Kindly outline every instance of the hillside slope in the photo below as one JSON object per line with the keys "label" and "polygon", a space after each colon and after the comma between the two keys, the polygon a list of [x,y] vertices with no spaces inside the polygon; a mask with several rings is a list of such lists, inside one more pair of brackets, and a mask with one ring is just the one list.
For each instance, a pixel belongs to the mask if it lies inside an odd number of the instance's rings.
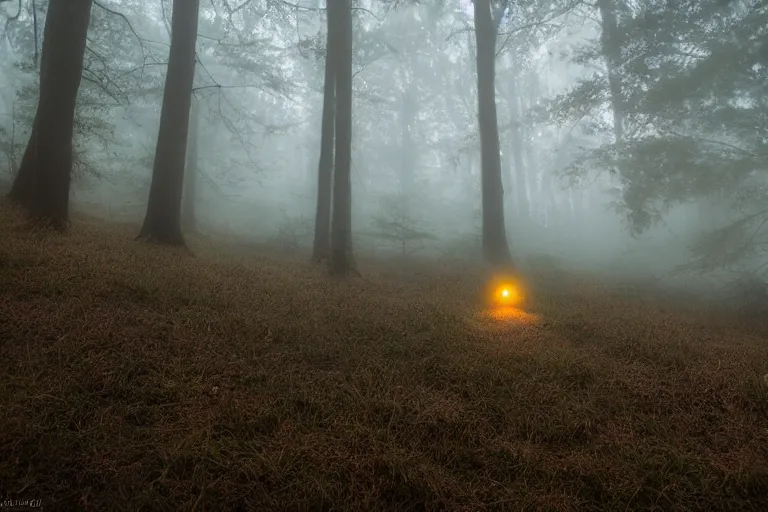
{"label": "hillside slope", "polygon": [[708,323],[704,315],[684,314],[643,301],[620,300],[598,288],[571,283],[556,293],[539,293],[523,313],[486,312],[475,305],[475,279],[435,272],[418,280],[384,279],[385,270],[346,282],[332,281],[321,268],[191,241],[197,256],[131,241],[133,230],[78,218],[67,236],[32,230],[12,208],[2,204],[0,216],[0,498],[41,499],[45,510],[583,510],[768,510],[768,393],[761,377],[768,372],[768,341],[744,325]]}

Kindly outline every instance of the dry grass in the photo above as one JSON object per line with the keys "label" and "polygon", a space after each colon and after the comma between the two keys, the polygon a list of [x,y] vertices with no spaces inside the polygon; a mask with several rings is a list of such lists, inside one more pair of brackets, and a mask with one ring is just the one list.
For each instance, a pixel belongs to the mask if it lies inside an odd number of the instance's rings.
{"label": "dry grass", "polygon": [[746,325],[655,305],[647,300],[618,299],[603,288],[574,278],[556,288],[542,280],[528,312],[507,315],[475,309],[476,280],[457,269],[416,269],[409,280],[387,267],[362,266],[366,277],[346,282],[331,281],[320,268],[193,240],[196,256],[131,241],[136,230],[79,218],[68,235],[31,230],[14,210],[0,205],[0,498],[41,499],[45,510],[563,510],[768,510],[768,394],[761,378],[768,370],[768,341]]}

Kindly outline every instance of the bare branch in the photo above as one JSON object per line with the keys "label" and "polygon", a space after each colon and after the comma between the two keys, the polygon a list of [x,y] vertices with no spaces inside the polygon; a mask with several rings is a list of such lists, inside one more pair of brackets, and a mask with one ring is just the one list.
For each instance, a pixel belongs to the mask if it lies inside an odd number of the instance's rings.
{"label": "bare branch", "polygon": [[739,147],[732,144],[721,141],[694,136],[687,136],[683,134],[673,131],[665,131],[669,134],[681,138],[686,138],[699,141],[704,143],[726,147],[747,156],[758,158],[763,155],[756,153],[752,152]]}
{"label": "bare branch", "polygon": [[503,34],[507,36],[504,41],[499,47],[497,55],[506,47],[511,37],[523,31],[551,23],[555,20],[570,13],[578,7],[585,3],[585,0],[576,0],[569,5],[565,7],[560,11],[544,19],[517,27],[511,31]]}
{"label": "bare branch", "polygon": [[[104,84],[94,72],[90,69],[84,68],[83,71],[82,79],[87,82],[95,85],[108,96],[115,101],[116,105],[121,105],[122,103]],[[93,77],[89,76],[93,74]]]}
{"label": "bare branch", "polygon": [[139,43],[142,53],[142,60],[146,59],[145,49],[144,47],[143,40],[138,34],[131,23],[125,15],[109,8],[100,3],[98,0],[93,0],[93,4],[110,14],[120,17],[125,23],[128,27],[132,34],[135,36]]}
{"label": "bare branch", "polygon": [[[323,7],[312,7],[304,6],[292,3],[286,0],[277,0],[281,3],[297,10],[301,10],[317,12],[322,12],[328,10]],[[368,9],[361,7],[352,7],[351,9],[354,11],[361,11],[365,12],[371,16],[378,21],[383,21],[378,16]]]}

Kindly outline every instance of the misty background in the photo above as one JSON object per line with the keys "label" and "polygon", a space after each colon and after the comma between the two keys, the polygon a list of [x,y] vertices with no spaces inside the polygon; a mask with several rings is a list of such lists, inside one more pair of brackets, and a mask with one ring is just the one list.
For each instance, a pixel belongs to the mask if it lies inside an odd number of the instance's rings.
{"label": "misty background", "polygon": [[[601,0],[597,2],[520,0],[509,4],[498,29],[496,81],[507,231],[514,259],[524,268],[545,261],[557,267],[700,289],[738,284],[754,293],[765,293],[768,249],[768,8],[765,1]],[[355,252],[385,257],[417,254],[429,257],[474,260],[480,257],[480,148],[478,135],[475,48],[471,2],[461,0],[414,3],[359,1],[354,11],[352,203]],[[187,165],[195,177],[194,204],[196,231],[278,243],[289,251],[308,251],[312,244],[320,144],[325,43],[324,1],[210,0],[201,3],[190,138]],[[76,120],[73,205],[114,220],[140,222],[146,209],[170,42],[170,1],[102,0],[93,7]],[[0,180],[7,191],[27,143],[36,106],[42,32],[47,2],[0,2],[5,19],[0,61]],[[615,27],[606,30],[605,6],[615,13]],[[620,65],[609,69],[611,51]]]}

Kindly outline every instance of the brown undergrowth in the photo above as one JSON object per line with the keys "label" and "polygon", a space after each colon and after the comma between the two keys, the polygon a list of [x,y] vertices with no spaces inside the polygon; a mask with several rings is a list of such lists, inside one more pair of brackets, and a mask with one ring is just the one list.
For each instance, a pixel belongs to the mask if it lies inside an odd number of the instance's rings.
{"label": "brown undergrowth", "polygon": [[475,308],[477,277],[458,269],[416,269],[411,277],[362,261],[363,278],[338,282],[305,262],[285,261],[192,238],[189,245],[198,256],[133,241],[136,230],[78,217],[67,235],[31,229],[13,209],[4,204],[0,209],[0,475],[2,499],[41,499],[45,510],[563,510],[768,510],[768,395],[763,377],[768,371],[768,341],[748,326],[638,300],[624,300],[578,278],[542,286],[524,312],[503,313]]}

